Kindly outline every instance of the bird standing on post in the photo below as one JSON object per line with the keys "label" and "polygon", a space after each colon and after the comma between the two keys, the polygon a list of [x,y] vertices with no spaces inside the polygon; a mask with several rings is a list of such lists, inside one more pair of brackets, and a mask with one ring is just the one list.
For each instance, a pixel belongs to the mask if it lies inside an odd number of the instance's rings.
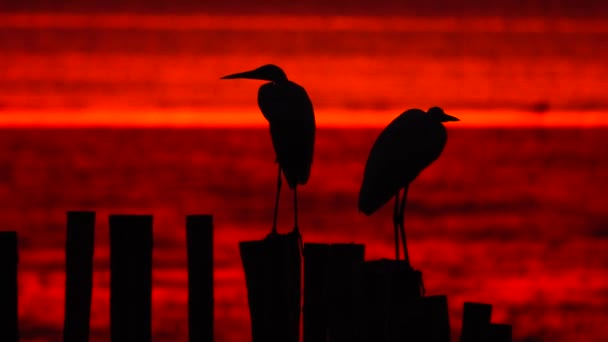
{"label": "bird standing on post", "polygon": [[[365,167],[364,176],[359,195],[358,207],[360,211],[367,215],[371,215],[393,197],[395,198],[394,215],[393,217],[396,259],[399,260],[399,235],[403,249],[404,259],[409,267],[409,257],[406,244],[406,238],[404,226],[404,213],[409,184],[417,177],[419,173],[439,157],[445,145],[447,138],[446,129],[441,122],[454,121],[459,121],[458,118],[448,115],[439,107],[432,107],[426,112],[419,109],[411,109],[404,112],[392,121],[381,133],[373,145]],[[403,193],[400,200],[400,193],[403,188]]]}
{"label": "bird standing on post", "polygon": [[297,186],[306,184],[309,179],[313,156],[315,136],[315,117],[312,103],[304,88],[288,79],[284,71],[276,65],[268,64],[253,70],[224,76],[220,79],[254,79],[271,81],[259,87],[258,96],[258,105],[263,115],[267,119],[278,166],[277,189],[273,223],[271,235],[277,234],[277,213],[282,182],[281,171],[282,171],[289,186],[293,191],[294,213],[294,227],[293,231],[299,233],[297,218]]}

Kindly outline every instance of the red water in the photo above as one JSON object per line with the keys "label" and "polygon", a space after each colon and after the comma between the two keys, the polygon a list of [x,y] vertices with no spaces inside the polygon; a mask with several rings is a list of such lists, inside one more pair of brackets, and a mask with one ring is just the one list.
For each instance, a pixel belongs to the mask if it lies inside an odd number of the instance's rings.
{"label": "red water", "polygon": [[[155,341],[185,340],[187,330],[185,233],[183,224],[187,213],[213,213],[216,231],[215,241],[216,341],[248,341],[249,323],[245,289],[237,241],[262,238],[270,228],[275,184],[272,148],[266,129],[142,129],[25,129],[1,131],[0,144],[6,148],[1,157],[0,216],[6,229],[16,229],[20,234],[20,327],[24,341],[60,339],[62,329],[64,280],[63,261],[65,210],[94,210],[98,212],[92,314],[93,341],[108,340],[109,292],[107,214],[112,213],[148,213],[154,215],[153,328]],[[458,335],[463,301],[484,301],[494,304],[494,322],[513,323],[515,340],[570,341],[574,340],[601,341],[608,338],[604,323],[608,306],[606,267],[608,254],[605,170],[608,160],[597,148],[606,144],[606,129],[460,129],[451,125],[448,144],[441,158],[424,172],[411,188],[408,215],[409,248],[414,266],[422,270],[428,294],[448,294],[453,334]],[[311,180],[300,192],[301,226],[305,242],[365,242],[367,259],[392,256],[391,208],[386,207],[370,218],[356,212],[356,199],[366,155],[379,129],[321,129],[318,133],[317,147]],[[291,196],[284,190],[279,219],[281,232],[291,229]]]}

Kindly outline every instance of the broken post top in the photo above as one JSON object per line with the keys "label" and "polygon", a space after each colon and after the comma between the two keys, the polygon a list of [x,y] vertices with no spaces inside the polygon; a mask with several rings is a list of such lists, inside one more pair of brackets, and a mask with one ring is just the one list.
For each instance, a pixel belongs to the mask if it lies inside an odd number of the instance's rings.
{"label": "broken post top", "polygon": [[0,231],[0,262],[5,263],[16,263],[18,260],[18,248],[17,231]]}

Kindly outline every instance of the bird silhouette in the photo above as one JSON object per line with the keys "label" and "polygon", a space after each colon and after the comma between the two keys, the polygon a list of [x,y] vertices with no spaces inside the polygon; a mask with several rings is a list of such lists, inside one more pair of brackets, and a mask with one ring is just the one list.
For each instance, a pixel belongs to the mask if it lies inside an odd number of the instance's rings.
{"label": "bird silhouette", "polygon": [[[419,109],[410,109],[404,112],[392,121],[379,135],[371,150],[365,167],[364,176],[359,195],[358,206],[359,210],[368,216],[372,214],[394,197],[395,201],[393,218],[394,228],[396,260],[399,260],[399,234],[403,247],[404,259],[409,266],[409,257],[406,244],[406,238],[404,226],[404,216],[405,206],[409,185],[420,173],[424,169],[439,157],[446,143],[447,137],[447,131],[441,122],[454,121],[460,121],[456,117],[448,115],[439,107],[432,107],[426,112]],[[403,193],[400,200],[400,193],[403,188]]]}
{"label": "bird silhouette", "polygon": [[263,115],[267,119],[278,166],[277,187],[273,223],[271,234],[277,234],[277,215],[282,181],[281,172],[283,173],[289,187],[293,190],[294,226],[293,231],[299,233],[297,210],[297,186],[306,184],[309,179],[313,157],[315,136],[315,117],[312,103],[307,93],[303,87],[289,80],[283,70],[276,65],[268,64],[253,70],[224,76],[220,79],[253,79],[271,81],[259,87],[258,96],[258,105]]}

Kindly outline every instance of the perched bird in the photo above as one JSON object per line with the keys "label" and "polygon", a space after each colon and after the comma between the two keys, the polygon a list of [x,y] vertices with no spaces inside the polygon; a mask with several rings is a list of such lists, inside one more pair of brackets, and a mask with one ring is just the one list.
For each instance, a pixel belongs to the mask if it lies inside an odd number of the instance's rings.
{"label": "perched bird", "polygon": [[[439,157],[446,143],[447,134],[442,122],[453,121],[459,121],[458,118],[448,115],[439,107],[432,107],[426,112],[419,109],[410,109],[404,112],[392,121],[381,133],[373,145],[365,167],[364,176],[359,195],[358,210],[369,216],[394,197],[395,201],[393,220],[394,226],[396,259],[399,260],[399,234],[403,247],[404,260],[409,264],[409,256],[407,251],[404,224],[404,213],[409,184],[417,177],[419,173]],[[402,188],[403,192],[401,202],[399,200]]]}
{"label": "perched bird", "polygon": [[258,105],[263,115],[267,119],[278,166],[277,188],[273,224],[271,234],[277,234],[276,224],[279,200],[282,182],[281,170],[289,186],[293,191],[294,213],[294,231],[299,233],[297,214],[297,186],[306,184],[309,179],[313,157],[315,136],[315,117],[312,103],[307,93],[303,87],[289,80],[283,70],[276,65],[268,64],[253,70],[224,76],[220,79],[253,79],[271,81],[259,87],[258,96]]}

